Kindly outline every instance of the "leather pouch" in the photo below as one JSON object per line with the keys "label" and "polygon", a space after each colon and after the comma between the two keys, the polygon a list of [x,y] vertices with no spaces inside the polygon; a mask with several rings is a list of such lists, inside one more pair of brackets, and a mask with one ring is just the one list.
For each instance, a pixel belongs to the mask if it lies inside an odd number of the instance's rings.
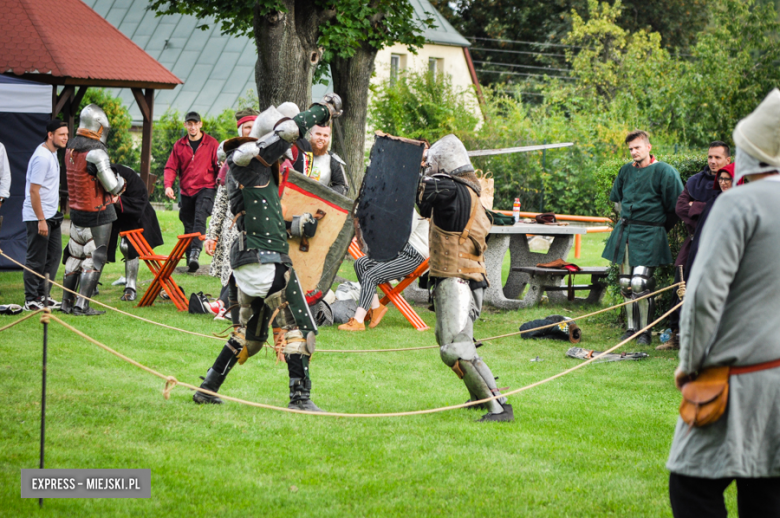
{"label": "leather pouch", "polygon": [[681,391],[683,398],[679,410],[682,420],[691,427],[703,427],[714,423],[720,419],[726,410],[728,399],[730,367],[722,366],[704,370],[697,378],[684,384]]}

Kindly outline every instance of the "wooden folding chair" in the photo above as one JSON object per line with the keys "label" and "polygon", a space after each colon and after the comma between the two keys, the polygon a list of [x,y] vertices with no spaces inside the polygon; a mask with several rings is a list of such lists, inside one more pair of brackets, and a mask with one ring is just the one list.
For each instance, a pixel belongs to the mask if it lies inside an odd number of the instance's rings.
{"label": "wooden folding chair", "polygon": [[188,301],[171,276],[193,239],[205,239],[200,233],[187,234],[178,236],[178,241],[169,255],[160,255],[155,253],[143,236],[143,228],[122,232],[120,236],[127,238],[138,253],[140,258],[149,268],[154,275],[154,279],[136,307],[152,306],[159,293],[163,289],[180,312],[188,309]]}
{"label": "wooden folding chair", "polygon": [[[381,299],[381,304],[386,305],[391,301],[405,318],[419,331],[425,331],[429,329],[427,325],[417,314],[402,296],[403,290],[416,279],[428,270],[428,259],[426,259],[415,271],[406,277],[394,288],[388,283],[379,284],[379,288],[385,293],[385,297]],[[353,259],[357,259],[365,255],[360,249],[355,239],[353,239],[348,250]]]}

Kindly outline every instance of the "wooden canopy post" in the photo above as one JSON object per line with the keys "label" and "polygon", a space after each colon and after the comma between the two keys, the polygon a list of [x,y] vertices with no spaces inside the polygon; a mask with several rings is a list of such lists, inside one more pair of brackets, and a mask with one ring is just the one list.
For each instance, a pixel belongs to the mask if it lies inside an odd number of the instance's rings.
{"label": "wooden canopy post", "polygon": [[140,171],[141,177],[148,189],[149,195],[151,195],[158,176],[150,174],[151,160],[151,153],[153,126],[153,117],[154,89],[148,87],[144,92],[139,88],[132,88],[132,92],[141,112],[143,116],[142,143]]}

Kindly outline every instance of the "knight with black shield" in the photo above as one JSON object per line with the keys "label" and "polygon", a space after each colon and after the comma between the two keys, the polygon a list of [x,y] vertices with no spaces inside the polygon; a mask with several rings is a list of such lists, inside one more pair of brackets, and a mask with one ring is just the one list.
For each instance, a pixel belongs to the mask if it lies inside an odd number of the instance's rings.
{"label": "knight with black shield", "polygon": [[[434,301],[436,317],[436,335],[442,361],[465,383],[470,395],[470,401],[477,401],[501,395],[492,372],[477,353],[473,337],[473,325],[480,315],[484,292],[488,284],[486,274],[484,253],[487,248],[486,240],[491,224],[480,201],[481,189],[465,147],[458,138],[451,134],[435,142],[428,151],[426,173],[419,190],[418,204],[421,216],[431,218],[429,239],[430,255],[429,279],[434,285]],[[512,406],[506,403],[506,398],[500,397],[472,407],[489,410],[479,421],[510,421],[514,419]]]}

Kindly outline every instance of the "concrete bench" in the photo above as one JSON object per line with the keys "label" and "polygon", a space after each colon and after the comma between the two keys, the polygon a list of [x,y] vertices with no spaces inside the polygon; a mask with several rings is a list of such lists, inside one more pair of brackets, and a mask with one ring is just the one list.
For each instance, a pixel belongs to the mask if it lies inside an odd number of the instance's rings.
{"label": "concrete bench", "polygon": [[[532,304],[537,304],[541,299],[543,294],[547,292],[548,298],[551,303],[572,302],[591,304],[599,303],[603,297],[607,285],[605,281],[608,275],[608,267],[584,267],[575,273],[564,269],[533,267],[513,267],[512,271],[527,274],[530,278],[528,282],[529,290],[524,299]],[[579,275],[591,275],[591,284],[573,284],[573,278]],[[575,297],[576,291],[584,291],[588,291],[587,297]],[[564,284],[564,277],[568,277],[568,283]]]}

